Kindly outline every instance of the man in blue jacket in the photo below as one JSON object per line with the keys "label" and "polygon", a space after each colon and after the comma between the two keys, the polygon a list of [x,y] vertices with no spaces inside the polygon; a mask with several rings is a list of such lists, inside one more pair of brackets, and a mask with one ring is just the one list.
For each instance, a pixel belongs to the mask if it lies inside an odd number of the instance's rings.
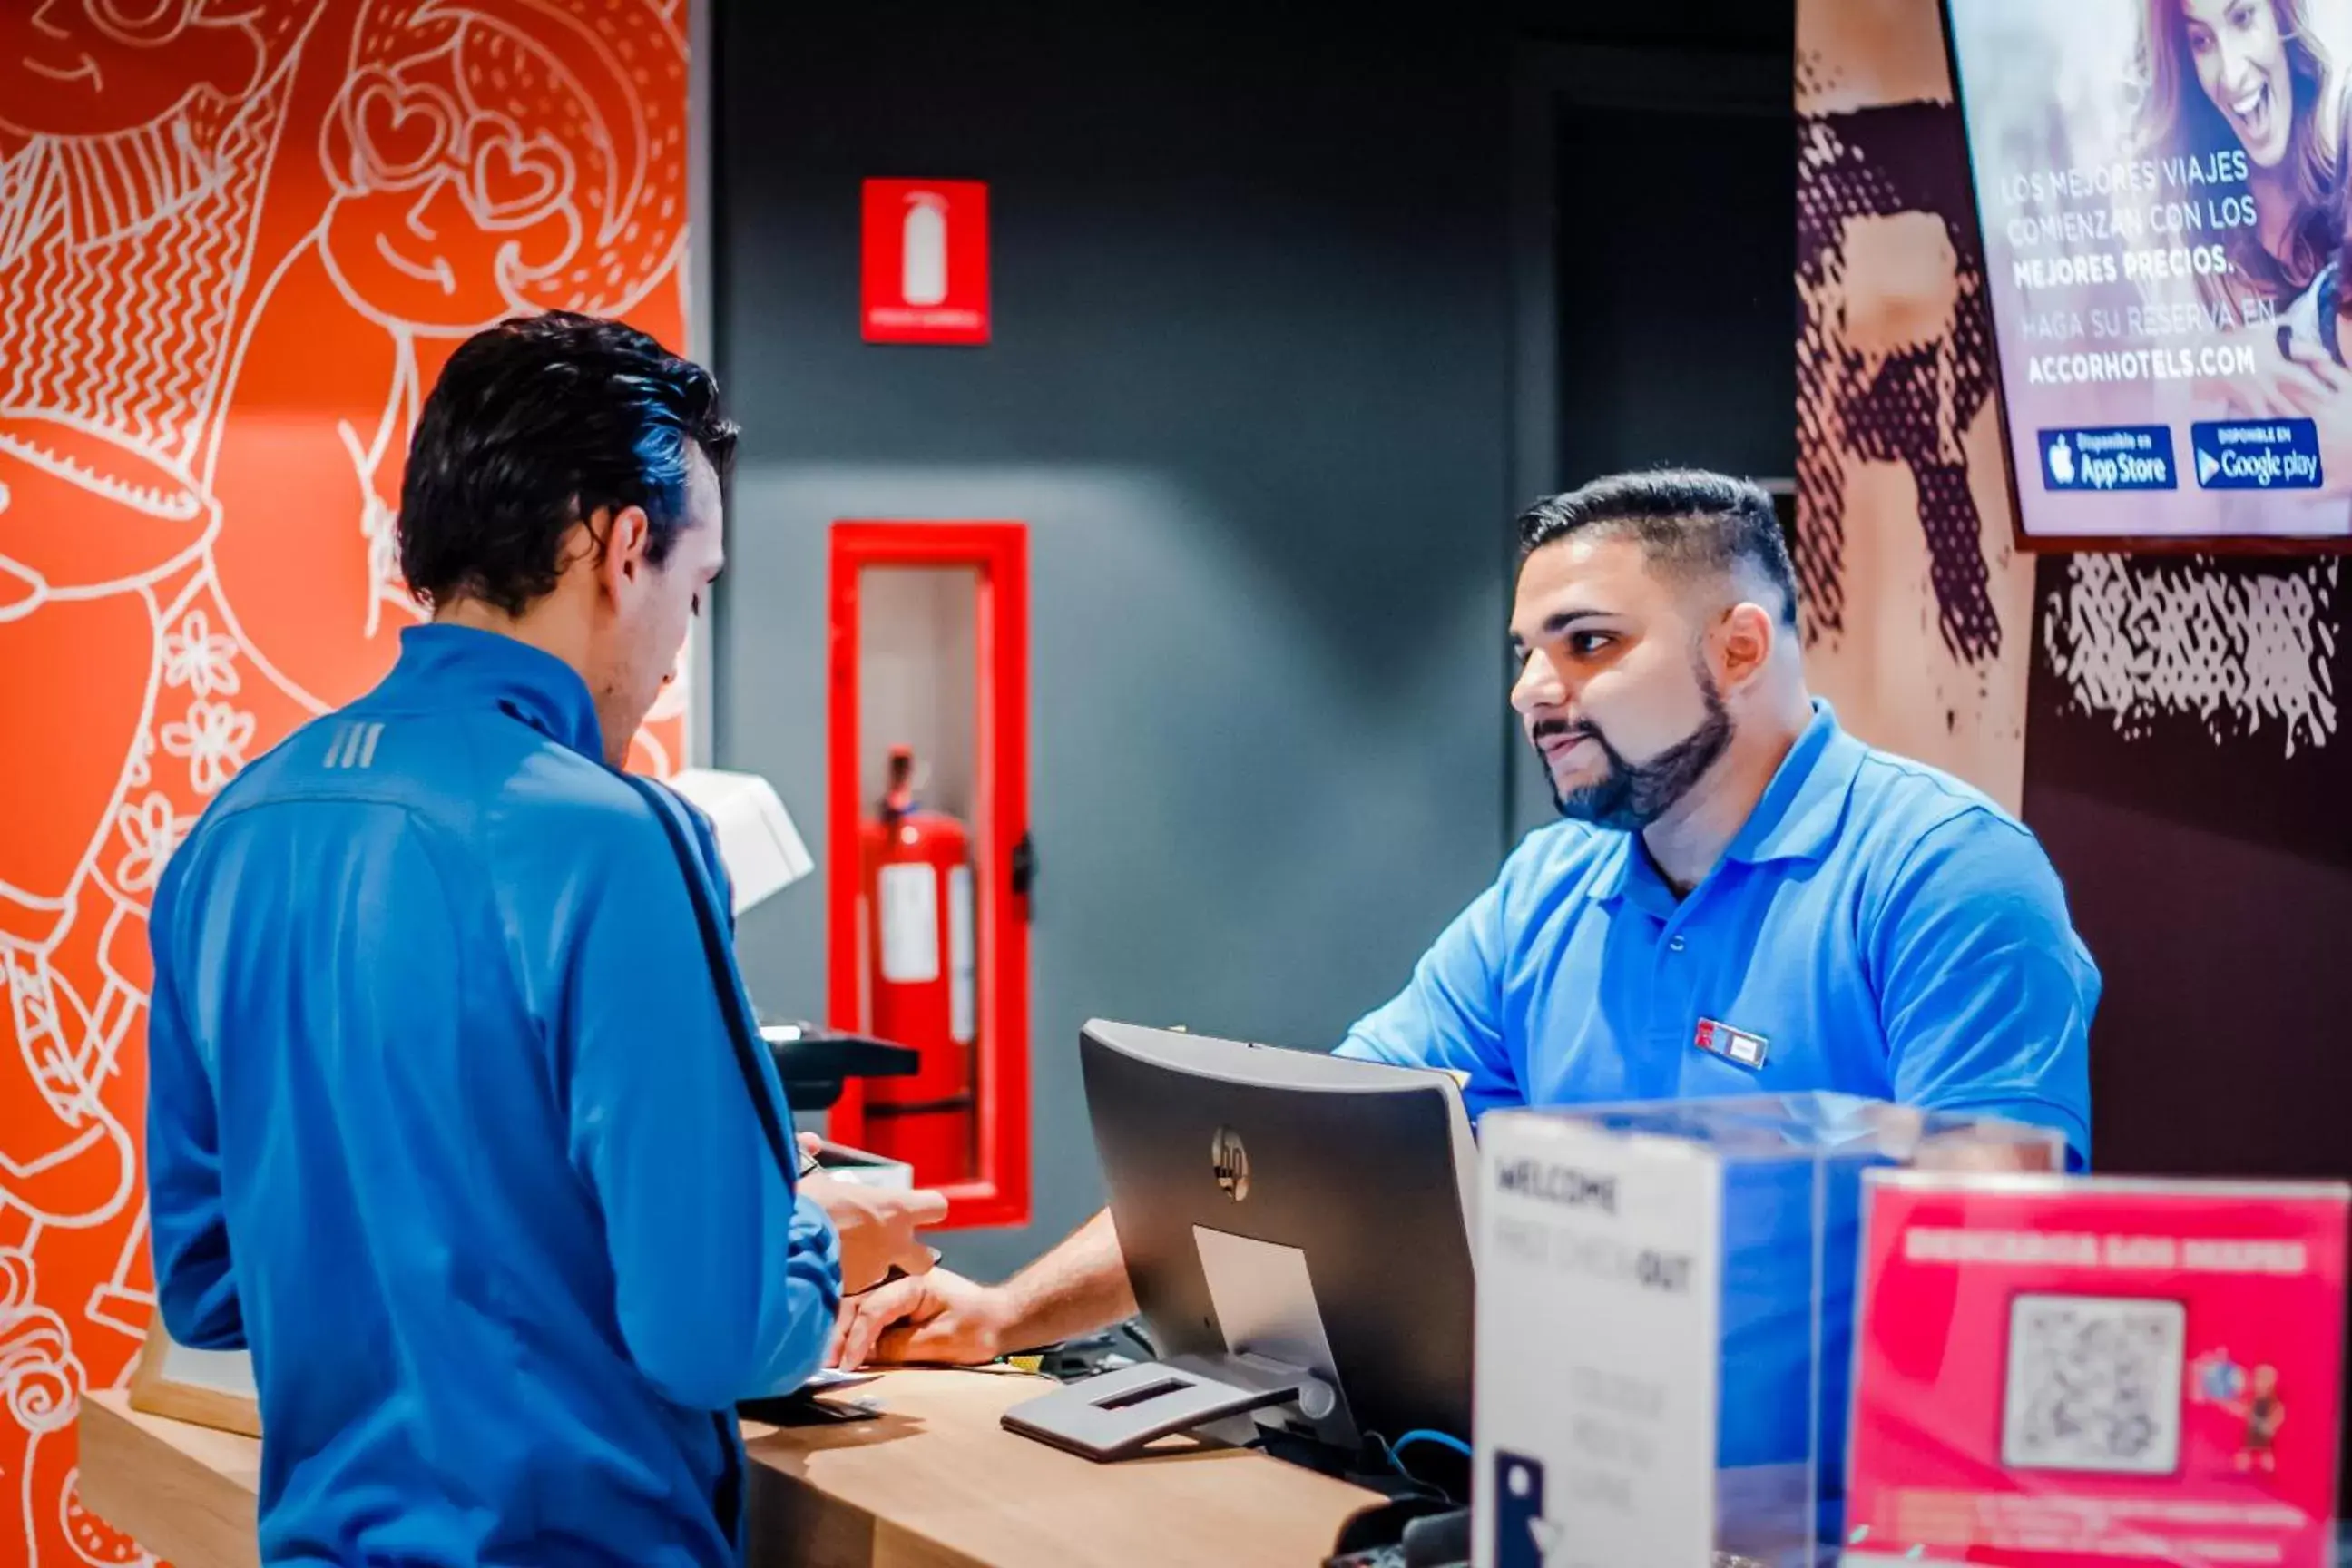
{"label": "man in blue jacket", "polygon": [[420,413],[402,490],[402,569],[436,618],[406,633],[396,669],[363,700],[302,730],[227,786],[170,863],[154,903],[148,1151],[156,1283],[165,1327],[189,1346],[251,1349],[265,1433],[259,1505],[264,1563],[714,1564],[740,1557],[743,1462],[732,1404],[795,1387],[818,1364],[843,1291],[929,1264],[912,1229],[943,1212],[941,1201],[796,1180],[788,1111],[732,965],[725,878],[706,823],[675,796],[617,772],[723,562],[720,478],[735,440],[709,374],[620,324],[558,315],[501,324],[458,348]]}

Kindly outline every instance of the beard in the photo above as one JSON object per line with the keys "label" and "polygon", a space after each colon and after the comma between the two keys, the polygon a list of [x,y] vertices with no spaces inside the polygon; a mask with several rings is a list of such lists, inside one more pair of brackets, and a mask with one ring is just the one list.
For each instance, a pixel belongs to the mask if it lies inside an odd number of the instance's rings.
{"label": "beard", "polygon": [[[1596,725],[1551,719],[1539,723],[1531,734],[1561,816],[1615,830],[1638,833],[1679,803],[1728,748],[1734,729],[1718,689],[1704,666],[1694,669],[1706,714],[1687,736],[1642,763],[1628,761]],[[1555,780],[1539,747],[1546,739],[1563,735],[1591,739],[1605,758],[1606,769],[1593,781],[1564,790]]]}

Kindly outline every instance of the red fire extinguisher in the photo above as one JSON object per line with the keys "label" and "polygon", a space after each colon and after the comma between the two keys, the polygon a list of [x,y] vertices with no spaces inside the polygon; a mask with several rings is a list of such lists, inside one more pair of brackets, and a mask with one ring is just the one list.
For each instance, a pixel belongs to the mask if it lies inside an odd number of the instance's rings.
{"label": "red fire extinguisher", "polygon": [[919,808],[913,796],[913,751],[901,744],[889,752],[887,788],[877,816],[861,822],[866,927],[865,949],[869,1027],[874,1037],[914,1048],[920,1061],[914,1075],[872,1079],[866,1089],[866,1142],[873,1152],[909,1163],[917,1184],[928,1185],[967,1180],[975,1173],[976,1142],[973,1062],[977,1026],[974,906],[970,833],[954,816]]}

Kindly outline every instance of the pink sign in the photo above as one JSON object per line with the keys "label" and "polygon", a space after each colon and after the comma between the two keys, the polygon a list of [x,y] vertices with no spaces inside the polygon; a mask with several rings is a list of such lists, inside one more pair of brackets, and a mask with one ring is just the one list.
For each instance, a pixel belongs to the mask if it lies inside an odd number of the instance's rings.
{"label": "pink sign", "polygon": [[1871,1176],[1862,1262],[1843,1568],[1964,1563],[2058,1568],[2125,1568],[2141,1564],[2329,1568],[2333,1562],[2344,1327],[2347,1187],[2338,1184],[1957,1176],[1902,1171]]}

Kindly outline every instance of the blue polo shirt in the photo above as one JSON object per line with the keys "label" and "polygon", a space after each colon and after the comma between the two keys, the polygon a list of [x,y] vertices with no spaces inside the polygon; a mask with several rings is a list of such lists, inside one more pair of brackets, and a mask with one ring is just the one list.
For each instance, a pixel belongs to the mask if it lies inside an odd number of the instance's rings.
{"label": "blue polo shirt", "polygon": [[[1340,1054],[1460,1072],[1473,1117],[1496,1106],[1573,1104],[1719,1095],[1833,1090],[1937,1109],[1998,1114],[2060,1130],[2078,1167],[2091,1148],[2086,1034],[2101,989],[2098,970],[2071,925],[2061,882],[2032,833],[1979,793],[1936,769],[1874,749],[1841,729],[1828,703],[1816,700],[1813,717],[1719,864],[1687,897],[1677,900],[1635,835],[1566,821],[1530,833],[1488,888],[1437,939],[1400,995],[1354,1026]],[[1739,1037],[1760,1042],[1761,1064],[1748,1066],[1722,1047]]]}
{"label": "blue polo shirt", "polygon": [[[2100,993],[2099,973],[2071,925],[2060,880],[2031,832],[1978,792],[1933,768],[1873,749],[1842,730],[1823,701],[1721,861],[1679,900],[1634,835],[1566,821],[1529,834],[1488,889],[1440,935],[1401,994],[1353,1027],[1339,1054],[1459,1072],[1472,1115],[1495,1108],[1829,1090],[1949,1110],[2000,1115],[2061,1131],[2076,1167],[2089,1156],[2087,1029]],[[1743,1166],[1726,1194],[1718,1462],[1727,1468],[1784,1465],[1803,1458],[1812,1408],[1828,1529],[1841,1482],[1860,1192],[1851,1167],[1816,1195],[1809,1163]],[[1823,1331],[1817,1362],[1810,1330],[1818,1308]],[[1814,1248],[1824,1258],[1815,1300]]]}

